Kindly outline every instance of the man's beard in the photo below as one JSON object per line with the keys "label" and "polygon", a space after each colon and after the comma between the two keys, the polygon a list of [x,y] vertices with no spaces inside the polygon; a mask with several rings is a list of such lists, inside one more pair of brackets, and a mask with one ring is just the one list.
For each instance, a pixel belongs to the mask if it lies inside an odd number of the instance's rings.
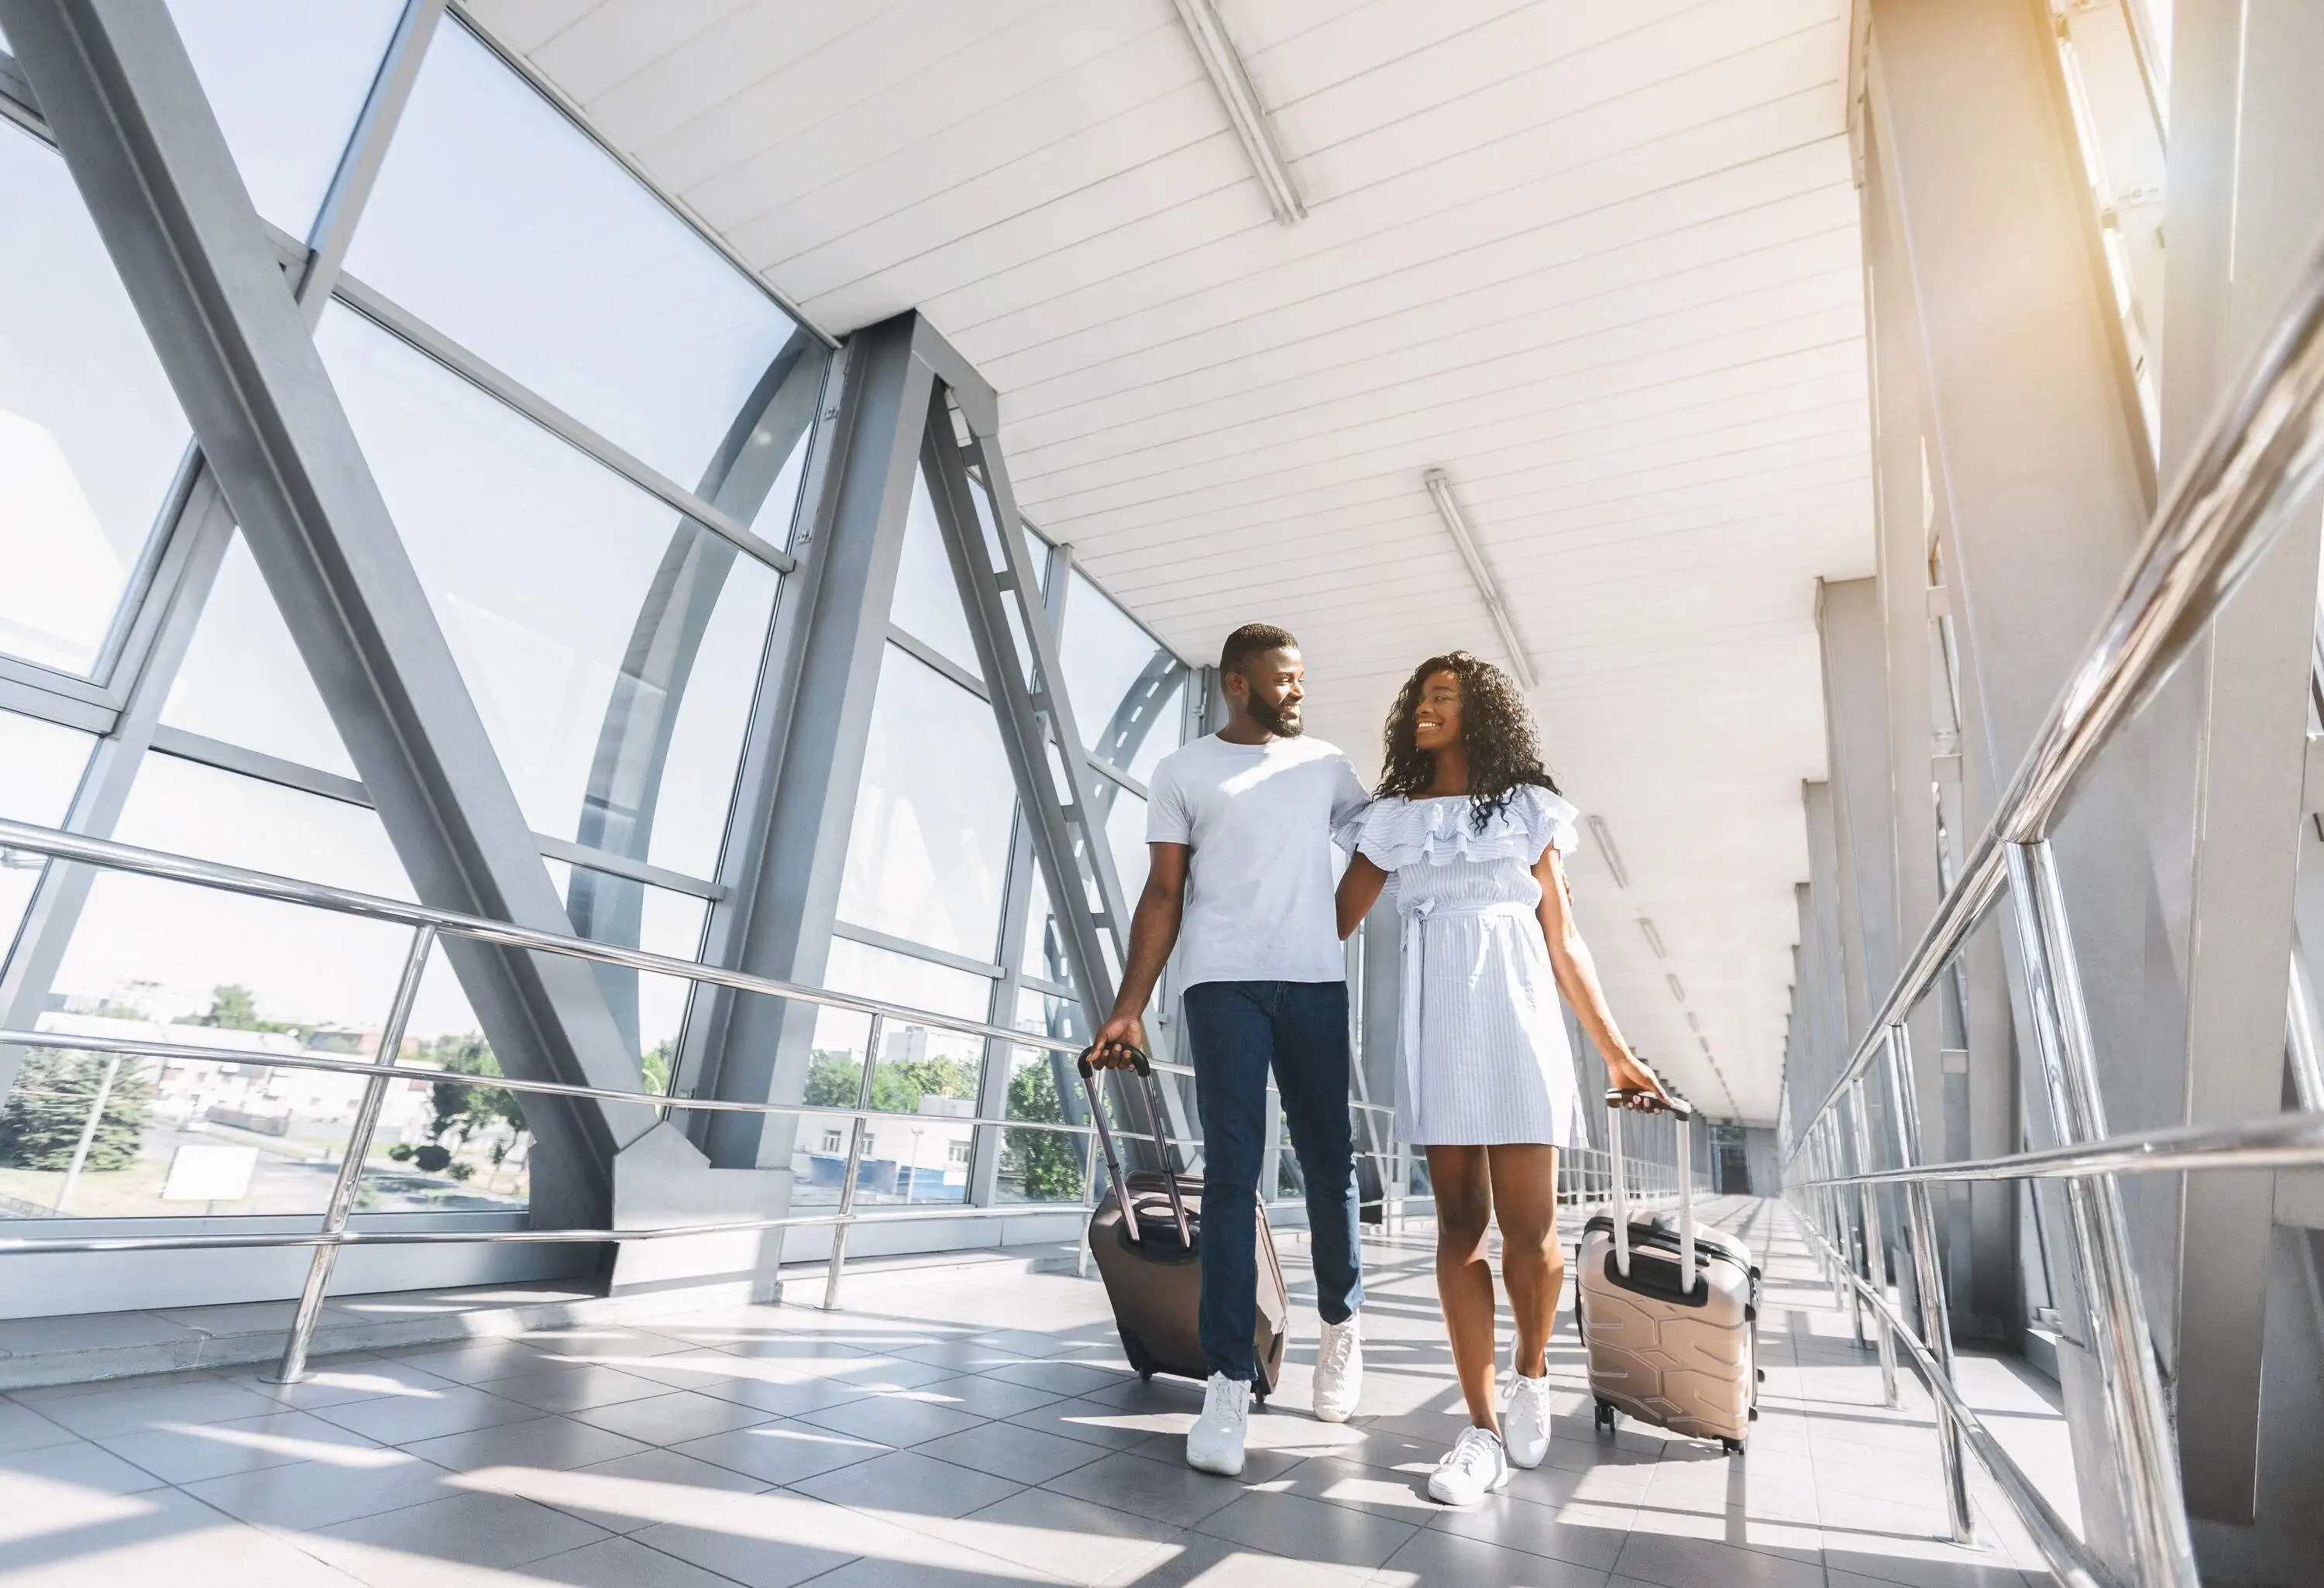
{"label": "man's beard", "polygon": [[1278,737],[1289,738],[1300,736],[1304,729],[1304,723],[1296,706],[1287,713],[1254,695],[1248,699],[1248,709],[1252,719],[1269,734]]}

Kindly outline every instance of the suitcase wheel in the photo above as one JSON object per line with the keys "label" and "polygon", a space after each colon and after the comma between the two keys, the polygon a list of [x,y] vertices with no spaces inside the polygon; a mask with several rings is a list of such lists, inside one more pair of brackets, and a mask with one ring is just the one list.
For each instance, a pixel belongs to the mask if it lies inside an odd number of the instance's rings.
{"label": "suitcase wheel", "polygon": [[1609,1432],[1616,1427],[1616,1408],[1609,1402],[1600,1398],[1595,1404],[1594,1420],[1595,1426]]}
{"label": "suitcase wheel", "polygon": [[1725,1452],[1729,1454],[1742,1454],[1746,1448],[1742,1440],[1731,1438],[1721,1438],[1720,1443]]}

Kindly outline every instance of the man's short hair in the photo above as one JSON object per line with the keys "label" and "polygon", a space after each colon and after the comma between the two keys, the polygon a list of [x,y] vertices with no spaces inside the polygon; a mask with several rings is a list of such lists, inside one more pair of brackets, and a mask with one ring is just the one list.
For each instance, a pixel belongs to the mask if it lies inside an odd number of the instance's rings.
{"label": "man's short hair", "polygon": [[1272,624],[1255,623],[1240,626],[1230,634],[1223,644],[1219,665],[1222,673],[1239,673],[1248,676],[1247,669],[1258,658],[1273,650],[1297,647],[1297,641],[1288,631]]}

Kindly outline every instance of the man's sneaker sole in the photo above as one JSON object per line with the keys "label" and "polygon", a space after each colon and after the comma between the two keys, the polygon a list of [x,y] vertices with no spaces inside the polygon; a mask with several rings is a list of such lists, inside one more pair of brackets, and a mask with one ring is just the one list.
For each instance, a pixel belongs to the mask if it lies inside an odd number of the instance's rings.
{"label": "man's sneaker sole", "polygon": [[1505,1464],[1497,1480],[1489,1485],[1482,1493],[1468,1499],[1448,1499],[1437,1493],[1432,1482],[1428,1489],[1429,1497],[1435,1503],[1451,1508],[1460,1508],[1479,1503],[1490,1495],[1506,1490],[1510,1481],[1508,1467]]}
{"label": "man's sneaker sole", "polygon": [[1236,1459],[1231,1466],[1222,1461],[1208,1462],[1196,1458],[1190,1451],[1186,1458],[1188,1465],[1194,1470],[1209,1474],[1230,1478],[1240,1477],[1246,1464],[1243,1459]]}

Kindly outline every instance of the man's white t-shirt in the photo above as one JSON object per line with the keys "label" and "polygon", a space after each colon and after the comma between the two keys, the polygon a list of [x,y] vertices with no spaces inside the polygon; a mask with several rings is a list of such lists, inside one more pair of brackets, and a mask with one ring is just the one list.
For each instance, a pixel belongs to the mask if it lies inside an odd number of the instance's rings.
{"label": "man's white t-shirt", "polygon": [[1177,955],[1181,987],[1218,981],[1340,982],[1345,978],[1333,900],[1337,878],[1332,834],[1370,802],[1345,754],[1327,743],[1305,737],[1277,738],[1259,745],[1240,745],[1209,734],[1183,746],[1162,760],[1150,780],[1148,840],[1189,845],[1192,851]]}

